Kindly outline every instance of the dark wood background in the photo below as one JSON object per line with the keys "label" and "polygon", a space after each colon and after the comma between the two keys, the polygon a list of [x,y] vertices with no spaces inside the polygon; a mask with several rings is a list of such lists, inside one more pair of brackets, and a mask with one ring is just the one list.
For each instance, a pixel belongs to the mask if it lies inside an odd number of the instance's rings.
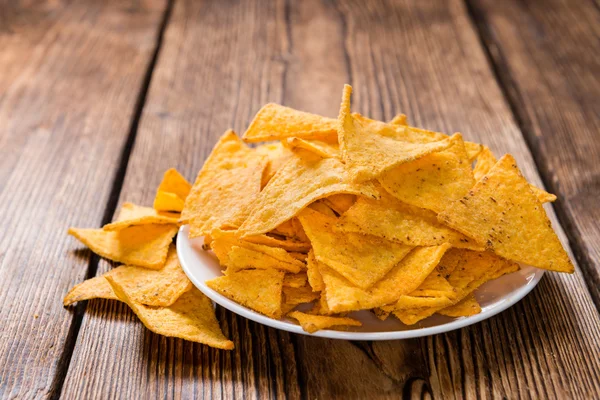
{"label": "dark wood background", "polygon": [[[78,1],[4,2],[0,4],[0,329],[0,398],[335,398],[600,398],[600,131],[600,8],[595,1],[544,0],[264,1],[212,1],[176,0]],[[97,227],[109,221],[123,200],[149,205],[164,170],[175,166],[192,181],[218,136],[230,127],[242,133],[255,112],[269,100],[335,118],[344,82],[355,86],[354,109],[373,118],[388,119],[404,111],[416,125],[446,132],[461,131],[466,138],[486,143],[498,154],[512,152],[528,177],[560,197],[547,211],[579,267],[573,276],[548,273],[529,297],[497,316],[462,330],[420,339],[383,342],[347,342],[295,335],[264,327],[219,308],[218,316],[226,333],[235,341],[236,351],[226,352],[150,333],[121,303],[98,300],[66,310],[60,301],[70,286],[112,268],[65,234],[68,226]]]}

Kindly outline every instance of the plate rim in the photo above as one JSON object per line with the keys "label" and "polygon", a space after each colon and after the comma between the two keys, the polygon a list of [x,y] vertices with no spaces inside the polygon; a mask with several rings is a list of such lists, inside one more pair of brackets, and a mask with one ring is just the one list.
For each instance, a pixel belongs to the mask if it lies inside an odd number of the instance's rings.
{"label": "plate rim", "polygon": [[532,278],[524,285],[511,294],[507,300],[491,308],[473,316],[465,317],[459,317],[449,322],[440,325],[397,331],[371,332],[353,332],[330,330],[320,330],[312,334],[305,331],[298,325],[288,322],[270,318],[241,305],[211,289],[206,284],[195,277],[186,257],[184,247],[187,246],[187,251],[195,252],[188,237],[189,225],[182,225],[179,230],[176,241],[177,254],[182,268],[187,276],[195,286],[215,303],[240,316],[270,327],[294,333],[315,337],[346,340],[367,340],[372,341],[408,339],[433,335],[453,331],[482,321],[496,315],[512,306],[529,294],[537,285],[543,276],[545,271],[538,268]]}

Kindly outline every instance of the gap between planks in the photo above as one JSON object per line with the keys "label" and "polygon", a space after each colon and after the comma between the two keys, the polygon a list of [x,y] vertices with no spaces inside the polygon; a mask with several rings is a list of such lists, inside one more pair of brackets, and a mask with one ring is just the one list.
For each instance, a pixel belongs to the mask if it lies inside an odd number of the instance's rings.
{"label": "gap between planks", "polygon": [[[129,160],[137,134],[139,124],[154,70],[163,41],[164,33],[169,22],[175,0],[168,0],[161,20],[152,55],[147,67],[137,98],[127,138],[118,161],[118,167],[113,178],[113,183],[103,215],[101,224],[105,225],[111,221],[116,209],[122,188]],[[73,313],[72,320],[63,351],[58,361],[57,372],[53,378],[48,397],[53,400],[60,398],[65,379],[78,338],[83,318],[88,302],[84,301],[77,304]],[[90,279],[96,276],[99,260],[98,255],[92,254],[89,261],[85,279]]]}
{"label": "gap between planks", "polygon": [[568,239],[569,245],[579,265],[584,277],[584,281],[597,312],[600,313],[600,297],[596,295],[592,287],[600,286],[594,275],[590,273],[590,268],[593,268],[593,261],[585,250],[585,247],[579,235],[575,234],[573,224],[560,199],[562,193],[553,181],[549,170],[546,155],[539,151],[535,143],[535,135],[532,129],[532,124],[524,109],[524,101],[518,86],[511,74],[510,69],[503,53],[500,45],[491,31],[484,14],[475,4],[473,0],[464,0],[468,15],[474,27],[491,69],[512,114],[514,119],[522,134],[545,188],[558,195],[559,199],[552,206]]}

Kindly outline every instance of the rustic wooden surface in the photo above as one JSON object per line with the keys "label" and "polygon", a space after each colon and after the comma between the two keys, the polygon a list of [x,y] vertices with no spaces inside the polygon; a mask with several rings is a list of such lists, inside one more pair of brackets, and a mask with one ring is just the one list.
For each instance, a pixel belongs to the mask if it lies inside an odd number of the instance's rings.
{"label": "rustic wooden surface", "polygon": [[[591,49],[598,48],[599,11],[592,3],[528,2],[459,1],[258,1],[222,2],[177,0],[166,2],[88,4],[48,3],[48,7],[0,11],[0,207],[4,234],[0,241],[0,397],[131,398],[272,398],[399,398],[596,398],[600,396],[600,319],[597,306],[599,258],[598,145],[592,139],[598,135],[598,57]],[[562,198],[555,206],[580,268],[572,277],[549,273],[528,297],[500,315],[459,331],[416,340],[380,342],[343,342],[289,334],[256,324],[218,308],[218,317],[237,348],[231,353],[153,334],[144,328],[127,308],[118,302],[92,301],[75,313],[63,309],[60,301],[67,288],[88,274],[106,272],[112,265],[73,250],[79,246],[63,233],[68,225],[98,226],[115,211],[116,200],[150,204],[163,171],[173,165],[192,180],[219,135],[230,126],[241,133],[261,104],[272,101],[334,117],[338,110],[343,82],[355,86],[354,109],[375,118],[390,119],[397,111],[407,113],[415,124],[448,132],[461,131],[467,138],[488,143],[497,154],[512,152],[529,178],[556,191]],[[559,222],[552,220],[565,242]]]}

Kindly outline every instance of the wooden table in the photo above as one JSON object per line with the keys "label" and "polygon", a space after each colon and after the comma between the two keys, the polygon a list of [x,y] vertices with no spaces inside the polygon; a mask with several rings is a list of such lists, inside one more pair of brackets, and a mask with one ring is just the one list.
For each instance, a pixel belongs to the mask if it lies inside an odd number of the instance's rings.
{"label": "wooden table", "polygon": [[[350,1],[201,1],[187,0],[58,1],[3,3],[0,9],[0,369],[0,398],[306,398],[600,398],[600,11],[593,1],[544,0]],[[512,152],[529,178],[560,197],[547,211],[578,265],[575,275],[548,274],[528,297],[498,316],[462,330],[420,339],[383,342],[334,341],[290,334],[264,327],[218,308],[222,329],[235,341],[236,351],[227,352],[156,335],[145,329],[123,303],[95,300],[67,310],[60,301],[70,286],[112,268],[65,234],[68,226],[97,227],[111,220],[117,206],[126,200],[149,205],[164,170],[175,166],[192,180],[218,136],[229,127],[242,133],[256,110],[271,101],[335,118],[344,82],[355,86],[354,110],[384,121],[403,111],[418,126],[450,133],[460,130],[466,138],[487,143],[498,154]]]}

